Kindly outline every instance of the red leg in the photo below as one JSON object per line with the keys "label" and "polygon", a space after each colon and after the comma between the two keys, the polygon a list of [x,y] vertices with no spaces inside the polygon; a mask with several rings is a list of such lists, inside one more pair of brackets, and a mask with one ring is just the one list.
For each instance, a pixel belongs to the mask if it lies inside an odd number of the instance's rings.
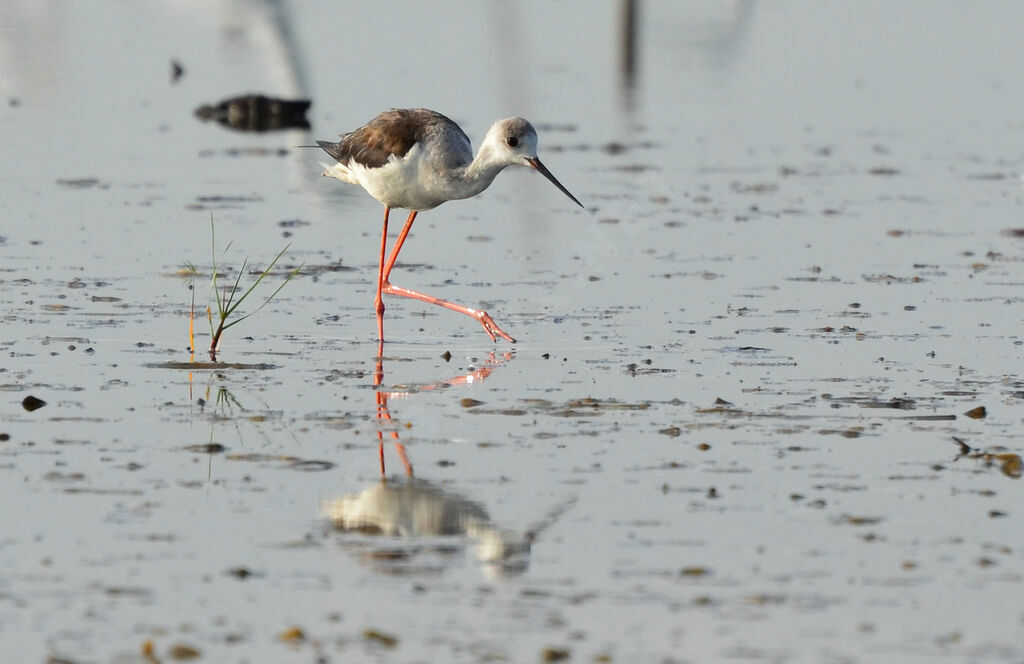
{"label": "red leg", "polygon": [[[390,273],[397,259],[399,253],[410,231],[417,214],[415,210],[411,211],[386,264],[383,263],[383,246],[382,250],[382,263],[380,292],[415,299],[446,308],[474,318],[479,322],[492,341],[496,341],[496,335],[512,343],[516,343],[514,339],[503,331],[493,320],[486,311],[478,310],[460,305],[435,297],[390,284],[389,279]],[[382,304],[378,304],[379,310],[382,311]]]}
{"label": "red leg", "polygon": [[382,245],[381,260],[381,280],[383,284],[388,283],[390,273],[397,259],[399,253],[411,229],[413,223],[419,211],[411,211],[403,228],[398,237],[386,264],[383,259],[384,249]]}
{"label": "red leg", "polygon": [[383,293],[415,299],[440,306],[475,318],[481,325],[492,341],[496,341],[496,334],[511,343],[515,343],[515,339],[503,331],[493,320],[486,311],[478,310],[435,297],[414,291],[385,282],[383,288]]}

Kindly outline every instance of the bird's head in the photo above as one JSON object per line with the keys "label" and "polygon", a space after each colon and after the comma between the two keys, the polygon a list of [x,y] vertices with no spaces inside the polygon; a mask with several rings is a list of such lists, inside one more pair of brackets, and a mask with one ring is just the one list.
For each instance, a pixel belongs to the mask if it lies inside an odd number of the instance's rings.
{"label": "bird's head", "polygon": [[497,161],[504,166],[515,165],[527,166],[539,172],[575,203],[581,207],[582,205],[553,175],[544,165],[537,156],[538,137],[535,128],[524,118],[515,117],[497,121],[490,129],[484,141],[491,149]]}

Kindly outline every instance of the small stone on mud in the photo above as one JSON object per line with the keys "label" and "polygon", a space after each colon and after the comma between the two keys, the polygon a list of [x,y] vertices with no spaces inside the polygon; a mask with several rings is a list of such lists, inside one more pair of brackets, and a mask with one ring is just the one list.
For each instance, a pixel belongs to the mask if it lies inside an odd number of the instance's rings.
{"label": "small stone on mud", "polygon": [[570,650],[563,648],[553,648],[549,647],[544,649],[541,654],[541,658],[543,662],[556,662],[566,660],[570,657]]}
{"label": "small stone on mud", "polygon": [[46,405],[46,402],[31,395],[23,398],[22,405],[25,410],[31,412],[36,410]]}
{"label": "small stone on mud", "polygon": [[298,643],[306,640],[306,636],[301,628],[297,627],[293,627],[287,630],[286,630],[277,636],[277,640],[292,643]]}
{"label": "small stone on mud", "polygon": [[172,59],[170,65],[171,63],[171,83],[177,83],[181,79],[184,74],[185,70],[183,65],[176,59]]}
{"label": "small stone on mud", "polygon": [[395,637],[381,632],[374,629],[365,629],[362,636],[368,641],[375,642],[387,648],[394,648],[398,643],[398,639]]}
{"label": "small stone on mud", "polygon": [[880,523],[883,519],[881,517],[865,516],[843,515],[836,522],[840,524],[846,524],[855,526],[872,525]]}
{"label": "small stone on mud", "polygon": [[445,351],[440,357],[446,361],[444,362],[448,362],[452,359],[452,355],[449,351]]}
{"label": "small stone on mud", "polygon": [[190,660],[198,658],[202,655],[199,650],[190,646],[181,644],[173,645],[168,652],[168,658],[176,660]]}
{"label": "small stone on mud", "polygon": [[975,419],[982,419],[986,417],[987,411],[985,406],[979,406],[977,407],[965,412],[964,415],[970,418]]}

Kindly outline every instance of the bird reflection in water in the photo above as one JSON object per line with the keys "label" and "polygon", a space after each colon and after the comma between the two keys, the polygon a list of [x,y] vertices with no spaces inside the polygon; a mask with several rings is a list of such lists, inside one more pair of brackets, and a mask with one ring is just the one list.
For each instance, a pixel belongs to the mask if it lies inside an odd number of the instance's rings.
{"label": "bird reflection in water", "polygon": [[517,532],[497,526],[482,505],[438,483],[412,477],[382,482],[359,492],[328,501],[322,507],[335,529],[380,538],[376,542],[368,538],[347,542],[363,550],[360,557],[380,571],[397,573],[439,572],[464,549],[466,542],[455,542],[452,538],[463,538],[474,541],[473,551],[476,558],[485,565],[488,572],[503,576],[519,574],[528,568],[531,545],[537,531]]}
{"label": "bird reflection in water", "polygon": [[321,507],[334,529],[353,536],[342,539],[343,546],[357,551],[359,559],[381,572],[394,574],[439,573],[467,548],[467,540],[472,540],[472,553],[489,575],[510,576],[522,573],[528,568],[531,546],[539,534],[553,523],[574,501],[565,501],[554,508],[539,522],[523,531],[504,528],[494,523],[483,505],[451,489],[449,485],[414,477],[411,462],[396,430],[389,429],[405,471],[404,476],[390,479],[386,476],[384,456],[384,421],[392,421],[387,399],[417,392],[482,381],[497,367],[513,357],[510,352],[497,357],[492,353],[483,367],[450,379],[400,392],[390,392],[380,389],[383,383],[383,362],[378,358],[375,379],[381,480],[360,492],[325,501]]}
{"label": "bird reflection in water", "polygon": [[[374,377],[374,383],[376,403],[376,418],[378,422],[377,433],[381,479],[386,480],[386,473],[383,441],[385,428],[384,423],[392,420],[388,404],[388,398],[404,398],[414,393],[430,391],[446,387],[475,384],[484,380],[499,366],[514,357],[510,351],[497,356],[492,351],[482,366],[475,370],[449,379],[405,389],[401,391],[387,391],[382,389],[384,373],[382,353],[378,353]],[[391,437],[395,442],[395,449],[405,469],[406,477],[413,477],[413,470],[404,446],[396,429],[389,427]]]}

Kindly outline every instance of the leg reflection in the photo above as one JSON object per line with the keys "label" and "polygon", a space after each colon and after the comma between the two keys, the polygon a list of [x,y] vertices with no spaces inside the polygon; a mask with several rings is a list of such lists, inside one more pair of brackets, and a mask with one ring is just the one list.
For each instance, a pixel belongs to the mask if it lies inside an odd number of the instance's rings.
{"label": "leg reflection", "polygon": [[[384,420],[391,422],[392,418],[388,406],[388,399],[389,393],[380,389],[383,381],[383,358],[377,357],[374,381],[376,399],[376,417],[379,423]],[[404,466],[407,477],[413,477],[413,469],[406,453],[404,445],[400,442],[398,432],[391,428],[390,435],[394,440],[395,447],[400,460]],[[386,481],[386,471],[384,453],[384,426],[378,426],[377,431],[381,479]]]}
{"label": "leg reflection", "polygon": [[466,373],[461,373],[453,377],[431,383],[416,386],[400,392],[390,392],[382,389],[384,373],[382,356],[379,352],[376,362],[373,385],[375,390],[378,448],[381,478],[386,481],[386,465],[384,455],[384,433],[387,428],[394,443],[397,454],[405,469],[406,477],[413,477],[413,470],[404,446],[401,442],[398,431],[391,426],[385,426],[385,420],[390,425],[392,420],[387,400],[392,397],[404,397],[415,392],[423,392],[445,387],[471,384],[485,380],[495,368],[512,359],[514,353],[506,352],[497,355],[491,351],[482,366]]}

